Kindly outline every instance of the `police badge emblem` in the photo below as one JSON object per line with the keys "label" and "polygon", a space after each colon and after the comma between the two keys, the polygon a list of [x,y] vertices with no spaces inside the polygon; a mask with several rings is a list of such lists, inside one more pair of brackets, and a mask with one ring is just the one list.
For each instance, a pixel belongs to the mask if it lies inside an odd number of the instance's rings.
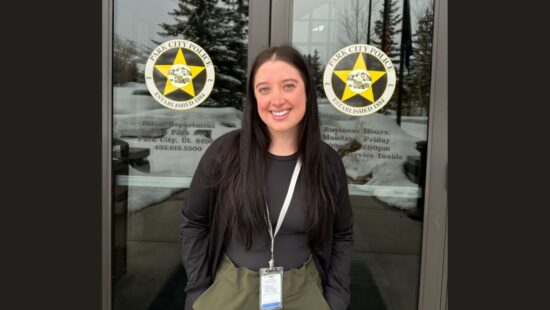
{"label": "police badge emblem", "polygon": [[384,105],[388,103],[395,89],[396,83],[396,75],[394,66],[389,57],[376,47],[364,44],[356,44],[342,48],[330,58],[324,72],[323,83],[324,89],[328,100],[338,110],[346,114],[356,116],[362,116],[371,114],[381,109]]}
{"label": "police badge emblem", "polygon": [[144,71],[146,84],[149,91],[155,100],[167,108],[179,110],[185,110],[193,108],[197,106],[207,99],[213,88],[215,79],[214,68],[211,58],[201,47],[193,42],[180,39],[166,41],[153,50],[147,60]]}

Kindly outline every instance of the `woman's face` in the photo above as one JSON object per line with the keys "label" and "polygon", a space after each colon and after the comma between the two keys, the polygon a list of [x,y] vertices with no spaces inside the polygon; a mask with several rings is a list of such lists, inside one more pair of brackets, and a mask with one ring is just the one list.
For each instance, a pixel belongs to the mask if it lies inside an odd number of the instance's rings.
{"label": "woman's face", "polygon": [[299,71],[293,66],[283,61],[277,60],[269,60],[261,65],[256,72],[254,79],[254,92],[257,102],[259,116],[266,125],[271,135],[284,134],[298,134],[299,124],[305,115],[306,103],[306,98],[305,85]]}

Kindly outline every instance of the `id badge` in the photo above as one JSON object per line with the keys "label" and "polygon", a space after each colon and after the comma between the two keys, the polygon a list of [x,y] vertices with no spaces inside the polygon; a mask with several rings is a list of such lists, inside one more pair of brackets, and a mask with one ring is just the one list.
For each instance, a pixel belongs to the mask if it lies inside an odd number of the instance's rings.
{"label": "id badge", "polygon": [[282,298],[283,268],[283,267],[276,267],[271,270],[268,268],[261,268],[260,271],[260,310],[273,309],[283,309]]}

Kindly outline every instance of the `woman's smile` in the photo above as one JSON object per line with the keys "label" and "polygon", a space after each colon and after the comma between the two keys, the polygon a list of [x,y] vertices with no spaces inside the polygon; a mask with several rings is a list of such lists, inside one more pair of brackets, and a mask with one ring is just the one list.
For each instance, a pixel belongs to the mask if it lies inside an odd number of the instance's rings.
{"label": "woman's smile", "polygon": [[275,135],[293,133],[297,134],[299,125],[305,114],[306,104],[306,98],[304,82],[298,70],[291,65],[283,61],[277,60],[270,60],[261,65],[256,72],[254,83],[254,91],[257,103],[259,116],[268,128],[271,135]]}

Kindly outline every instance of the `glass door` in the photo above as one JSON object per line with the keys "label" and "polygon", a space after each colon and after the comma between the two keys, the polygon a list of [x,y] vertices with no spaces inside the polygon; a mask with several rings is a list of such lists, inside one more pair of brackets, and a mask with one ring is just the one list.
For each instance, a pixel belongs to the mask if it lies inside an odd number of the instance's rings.
{"label": "glass door", "polygon": [[112,53],[112,122],[111,237],[110,308],[118,310],[161,309],[182,309],[185,301],[184,287],[186,283],[185,272],[181,263],[179,231],[181,206],[199,159],[211,142],[224,133],[240,127],[246,80],[249,42],[249,3],[245,0],[113,0]]}
{"label": "glass door", "polygon": [[[420,284],[422,243],[424,223],[424,193],[427,157],[428,127],[430,119],[430,98],[434,12],[434,2],[421,0],[314,0],[310,1],[289,1],[287,14],[293,17],[288,24],[290,36],[281,39],[282,43],[288,42],[298,48],[308,60],[316,80],[323,139],[340,154],[347,171],[355,224],[352,270],[352,309],[375,309],[408,310],[418,309]],[[285,33],[284,26],[278,25],[281,33]]]}
{"label": "glass door", "polygon": [[281,0],[102,0],[110,7],[107,11],[110,67],[106,79],[108,96],[105,113],[108,145],[104,147],[110,165],[104,182],[108,184],[108,201],[104,203],[104,248],[105,258],[103,290],[104,309],[182,309],[185,301],[185,274],[180,259],[180,208],[198,161],[210,143],[224,133],[240,128],[247,72],[252,59],[263,48],[284,43],[293,44],[307,58],[316,80],[323,139],[341,155],[347,171],[355,224],[352,270],[352,309],[372,309],[413,310],[422,305],[423,274],[428,263],[440,257],[426,255],[426,244],[440,229],[431,229],[427,238],[429,208],[424,209],[429,177],[425,174],[430,163],[431,128],[445,122],[434,108],[432,70],[435,13],[433,0],[319,0],[303,1]]}

